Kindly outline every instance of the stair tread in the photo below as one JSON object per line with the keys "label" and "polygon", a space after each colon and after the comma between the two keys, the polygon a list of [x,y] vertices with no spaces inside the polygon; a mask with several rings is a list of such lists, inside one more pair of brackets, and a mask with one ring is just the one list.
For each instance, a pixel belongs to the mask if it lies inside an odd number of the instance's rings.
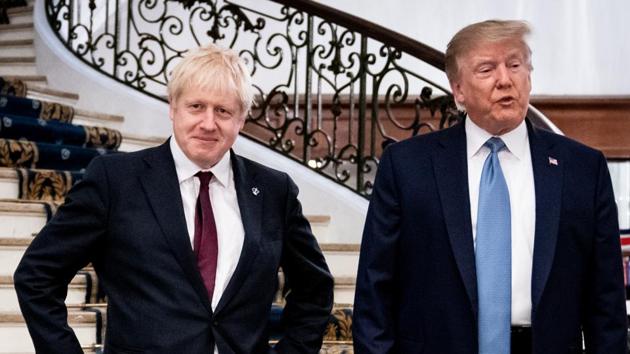
{"label": "stair tread", "polygon": [[4,24],[0,25],[0,31],[10,31],[28,29],[33,29],[35,25],[31,22],[27,23],[6,24]]}
{"label": "stair tread", "polygon": [[335,284],[335,286],[339,285],[340,286],[352,286],[356,285],[356,277],[344,276],[338,276],[334,278]]}
{"label": "stair tread", "polygon": [[7,9],[7,14],[10,15],[15,15],[29,12],[33,12],[34,8],[34,6],[32,5],[29,5],[25,6],[15,7]]}
{"label": "stair tread", "polygon": [[4,47],[23,46],[29,46],[34,44],[34,43],[33,39],[19,39],[17,40],[0,40],[0,47]]}
{"label": "stair tread", "polygon": [[[96,314],[92,312],[82,311],[68,311],[68,322],[71,324],[92,324],[96,322]],[[24,319],[22,315],[19,311],[0,311],[0,324],[11,323],[24,323]]]}
{"label": "stair tread", "polygon": [[329,215],[325,215],[322,214],[318,215],[311,215],[312,218],[308,220],[312,223],[329,223],[331,219],[331,216]]}
{"label": "stair tread", "polygon": [[145,136],[133,134],[123,134],[123,141],[125,140],[149,142],[159,144],[163,143],[166,141],[167,137],[150,136]]}
{"label": "stair tread", "polygon": [[45,213],[45,209],[43,204],[41,202],[27,201],[15,199],[0,199],[0,212],[25,213],[37,213],[35,214]]}
{"label": "stair tread", "polygon": [[5,75],[2,77],[8,80],[15,79],[23,81],[46,81],[47,79],[48,78],[44,75]]}
{"label": "stair tread", "polygon": [[[359,252],[360,250],[360,244],[342,243],[335,243],[323,242],[319,244],[322,251],[327,252]],[[1,173],[0,176],[2,176]]]}
{"label": "stair tread", "polygon": [[32,238],[26,237],[0,237],[0,247],[4,246],[21,247],[25,247],[31,244]]}
{"label": "stair tread", "polygon": [[36,92],[41,94],[45,94],[57,96],[64,98],[75,100],[79,99],[79,94],[64,91],[52,89],[47,87],[36,85],[28,85],[27,88],[29,92],[31,91]]}
{"label": "stair tread", "polygon": [[18,56],[14,57],[0,57],[0,64],[34,64],[36,60],[34,56]]}
{"label": "stair tread", "polygon": [[4,167],[0,167],[0,179],[17,179],[18,177],[17,172],[15,169],[15,168]]}
{"label": "stair tread", "polygon": [[[85,287],[87,282],[85,276],[76,276],[70,281],[70,286],[74,288],[83,288]],[[0,275],[0,286],[7,285],[13,285],[14,281],[13,282],[13,277],[10,275]]]}
{"label": "stair tread", "polygon": [[[114,122],[123,122],[124,120],[124,116],[103,113],[97,112],[81,109],[76,108],[74,109],[75,115],[79,115],[84,116],[96,118],[100,120],[102,120]],[[78,94],[77,97],[78,99]]]}

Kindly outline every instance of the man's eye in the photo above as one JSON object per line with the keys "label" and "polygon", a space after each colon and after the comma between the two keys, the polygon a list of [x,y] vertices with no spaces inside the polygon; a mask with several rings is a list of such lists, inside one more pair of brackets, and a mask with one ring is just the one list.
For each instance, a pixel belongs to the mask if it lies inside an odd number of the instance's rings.
{"label": "man's eye", "polygon": [[232,114],[231,111],[228,110],[222,107],[218,107],[215,109],[217,113],[223,116],[229,117]]}
{"label": "man's eye", "polygon": [[198,110],[202,109],[202,105],[200,104],[190,104],[189,107],[190,108],[193,110]]}

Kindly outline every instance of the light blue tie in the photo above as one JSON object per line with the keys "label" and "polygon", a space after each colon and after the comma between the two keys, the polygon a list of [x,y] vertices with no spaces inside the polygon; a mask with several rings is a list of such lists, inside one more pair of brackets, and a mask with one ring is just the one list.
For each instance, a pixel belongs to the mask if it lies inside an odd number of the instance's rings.
{"label": "light blue tie", "polygon": [[510,354],[511,296],[511,217],[509,193],[499,161],[498,152],[506,146],[500,138],[492,137],[485,144],[491,151],[484,163],[480,181],[477,224],[476,241],[476,266],[478,287],[479,309],[478,324],[479,354]]}

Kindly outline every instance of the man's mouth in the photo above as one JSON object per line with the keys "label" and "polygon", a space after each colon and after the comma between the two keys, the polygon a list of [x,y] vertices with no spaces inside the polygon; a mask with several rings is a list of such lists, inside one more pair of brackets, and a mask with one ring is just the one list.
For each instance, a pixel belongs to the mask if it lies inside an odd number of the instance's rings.
{"label": "man's mouth", "polygon": [[511,96],[506,96],[501,98],[496,102],[499,103],[501,105],[508,105],[512,104],[515,100],[515,98]]}
{"label": "man's mouth", "polygon": [[196,136],[192,138],[205,142],[214,142],[218,141],[218,139],[214,137],[198,136]]}

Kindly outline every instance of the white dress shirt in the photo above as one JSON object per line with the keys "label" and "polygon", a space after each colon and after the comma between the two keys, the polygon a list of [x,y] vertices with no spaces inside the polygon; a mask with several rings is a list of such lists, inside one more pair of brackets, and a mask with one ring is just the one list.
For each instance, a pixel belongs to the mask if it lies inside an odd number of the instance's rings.
{"label": "white dress shirt", "polygon": [[[233,178],[233,173],[229,151],[216,165],[205,171],[211,171],[213,176],[209,184],[210,199],[217,230],[218,252],[217,266],[214,291],[211,305],[214,311],[237,266],[241,253],[244,241],[244,231]],[[194,239],[195,209],[200,187],[200,181],[194,175],[202,169],[193,162],[189,160],[178,145],[175,139],[170,138],[170,147],[174,160],[179,183],[188,233],[192,247],[194,247]]]}
{"label": "white dress shirt", "polygon": [[[531,284],[535,227],[535,188],[529,141],[526,124],[524,120],[517,128],[503,135],[499,136],[507,146],[498,155],[502,171],[505,177],[510,197],[511,218],[512,282],[511,321],[512,325],[531,326]],[[465,122],[467,146],[468,179],[470,199],[473,240],[476,240],[476,233],[480,179],[484,163],[491,150],[483,145],[492,135],[475,124],[469,117]]]}

